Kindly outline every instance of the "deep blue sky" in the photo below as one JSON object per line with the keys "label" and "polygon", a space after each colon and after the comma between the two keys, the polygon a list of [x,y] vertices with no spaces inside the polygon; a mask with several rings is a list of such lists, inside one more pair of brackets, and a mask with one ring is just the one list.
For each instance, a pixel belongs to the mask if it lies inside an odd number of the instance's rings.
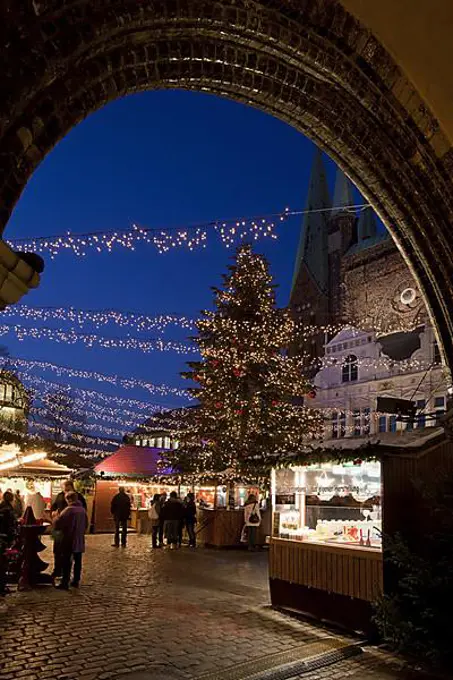
{"label": "deep blue sky", "polygon": [[[4,234],[6,238],[45,235],[67,231],[80,232],[127,227],[133,222],[152,227],[185,225],[217,218],[271,213],[289,206],[293,209],[303,207],[314,146],[297,131],[260,111],[209,95],[176,91],[159,91],[130,96],[106,106],[71,131],[46,158],[28,183]],[[52,261],[47,257],[41,287],[22,301],[30,305],[57,305],[99,309],[114,308],[156,314],[173,312],[193,316],[211,303],[210,286],[219,283],[232,252],[212,241],[207,249],[194,252],[179,249],[162,256],[151,246],[143,246],[136,252],[117,250],[112,254],[90,254],[81,259],[65,253]],[[181,355],[93,349],[28,339],[20,344],[11,334],[0,339],[13,355],[48,360],[66,365],[181,385],[179,373],[185,361]],[[278,241],[259,241],[256,248],[268,257],[279,289],[279,304],[287,304],[300,228],[300,218],[295,218],[279,228]],[[146,397],[144,393],[125,392],[125,396]],[[333,183],[333,164],[329,165],[329,181]],[[112,336],[121,333],[113,327],[108,331]],[[167,338],[181,335],[167,332]],[[49,379],[58,380],[49,372]]]}

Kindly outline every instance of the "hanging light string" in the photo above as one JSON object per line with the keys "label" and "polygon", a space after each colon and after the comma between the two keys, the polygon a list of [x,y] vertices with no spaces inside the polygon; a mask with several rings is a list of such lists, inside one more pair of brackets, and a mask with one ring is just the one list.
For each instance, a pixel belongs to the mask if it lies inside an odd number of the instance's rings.
{"label": "hanging light string", "polygon": [[[113,452],[87,446],[81,446],[67,442],[60,442],[54,441],[48,442],[43,442],[43,437],[37,433],[23,433],[8,427],[2,423],[0,432],[10,435],[13,440],[20,439],[30,446],[36,441],[36,448],[43,448],[44,444],[49,444],[64,453],[69,450],[74,452],[86,458],[101,458],[110,456]],[[98,438],[102,444],[106,444],[106,440]],[[120,442],[114,442],[116,447]]]}
{"label": "hanging light string", "polygon": [[95,327],[100,328],[112,324],[116,325],[122,328],[133,328],[139,332],[162,332],[169,326],[176,326],[185,330],[192,330],[195,326],[195,320],[182,315],[170,314],[151,316],[145,314],[127,311],[123,312],[115,309],[99,310],[84,310],[71,307],[55,307],[51,306],[35,307],[24,305],[16,305],[5,308],[1,313],[2,318],[20,317],[27,320],[48,322],[50,320],[64,321],[82,327],[91,324]]}
{"label": "hanging light string", "polygon": [[128,336],[124,338],[100,336],[96,334],[88,334],[77,332],[73,330],[63,331],[48,327],[35,328],[16,324],[1,324],[0,329],[0,336],[13,332],[20,342],[28,338],[38,340],[50,340],[59,344],[63,343],[72,344],[81,343],[90,348],[99,347],[106,349],[116,349],[137,350],[145,353],[149,353],[154,351],[173,352],[180,354],[188,354],[196,352],[196,348],[185,342],[157,339],[144,339]]}
{"label": "hanging light string", "polygon": [[[160,413],[165,411],[169,408],[174,408],[174,405],[152,403],[130,398],[120,397],[99,391],[90,389],[89,390],[75,387],[71,387],[71,392],[85,401],[94,404],[96,400],[108,405],[115,404],[117,408],[121,409],[128,408],[135,409],[149,413]],[[23,381],[27,385],[36,386],[38,389],[46,392],[67,390],[67,385],[60,383],[50,381],[38,376],[25,375],[21,376],[20,372],[18,372]]]}
{"label": "hanging light string", "polygon": [[[155,332],[162,333],[169,327],[177,327],[184,330],[193,330],[196,326],[197,320],[178,314],[162,314],[155,316],[148,315],[131,311],[124,311],[112,309],[100,310],[85,310],[72,307],[65,307],[14,305],[6,308],[0,312],[0,318],[7,319],[19,318],[34,321],[51,321],[66,322],[82,328],[90,324],[98,329],[112,324],[122,328],[131,328],[138,332]],[[349,331],[353,336],[368,332],[374,332],[378,334],[397,332],[407,332],[423,325],[419,319],[409,322],[391,324],[379,318],[368,316],[356,321],[353,327],[350,323],[331,323],[320,325],[308,324],[301,320],[294,320],[294,331],[298,340],[305,340],[321,334],[333,336],[343,331]],[[225,321],[231,329],[235,323],[239,329],[247,325],[246,321],[234,321],[230,319]]]}
{"label": "hanging light string", "polygon": [[[165,253],[174,248],[187,247],[190,251],[200,247],[205,248],[210,234],[216,235],[227,248],[246,238],[258,239],[264,237],[277,238],[274,232],[277,223],[285,221],[290,217],[313,213],[338,211],[338,208],[330,208],[310,210],[292,210],[286,207],[284,211],[259,216],[245,217],[211,221],[185,227],[149,228],[134,224],[128,229],[112,231],[96,231],[78,234],[67,232],[63,234],[20,239],[11,239],[6,241],[13,249],[40,254],[49,254],[52,259],[63,252],[69,252],[78,256],[84,256],[89,252],[111,252],[116,247],[134,250],[139,244],[149,244],[154,246],[160,254]],[[343,211],[354,213],[370,207],[368,203],[345,207]]]}
{"label": "hanging light string", "polygon": [[120,387],[127,390],[140,388],[152,394],[166,396],[173,395],[189,400],[193,399],[186,389],[172,387],[164,384],[157,385],[144,380],[133,378],[127,378],[113,374],[108,375],[95,371],[88,371],[55,364],[46,361],[36,360],[29,360],[15,357],[13,358],[8,357],[1,362],[5,368],[8,366],[13,366],[20,370],[21,375],[25,375],[34,370],[51,371],[57,375],[86,380],[92,380]]}
{"label": "hanging light string", "polygon": [[[48,328],[29,328],[17,325],[0,325],[0,336],[12,331],[16,334],[17,338],[21,341],[28,337],[35,339],[45,339],[60,343],[74,344],[81,341],[86,347],[98,347],[108,349],[114,349],[137,350],[146,353],[157,351],[169,352],[173,351],[181,355],[194,354],[198,351],[196,347],[188,343],[170,341],[164,341],[159,339],[145,340],[133,337],[119,338],[110,338],[93,334],[78,333],[72,330],[66,332]],[[381,368],[392,368],[396,366],[402,372],[409,372],[415,370],[425,370],[430,365],[426,361],[411,359],[400,361],[393,360],[385,357],[378,359],[364,357],[357,359],[357,366]],[[312,358],[306,355],[307,365],[325,367],[341,364],[342,360],[331,356],[318,357]]]}

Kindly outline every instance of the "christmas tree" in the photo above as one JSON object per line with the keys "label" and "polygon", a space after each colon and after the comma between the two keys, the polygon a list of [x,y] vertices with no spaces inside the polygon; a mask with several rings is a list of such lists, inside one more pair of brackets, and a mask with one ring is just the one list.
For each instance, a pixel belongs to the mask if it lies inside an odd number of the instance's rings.
{"label": "christmas tree", "polygon": [[303,395],[311,394],[312,388],[304,376],[302,358],[289,356],[287,350],[293,339],[295,327],[288,311],[276,307],[275,289],[266,259],[253,252],[250,245],[238,247],[234,264],[230,266],[221,289],[214,288],[215,298],[215,311],[204,311],[197,324],[198,334],[194,339],[198,345],[202,360],[188,363],[191,370],[181,374],[197,383],[190,391],[198,399],[199,405],[189,410],[180,436],[180,448],[176,451],[174,463],[183,472],[220,472],[228,469],[234,474],[266,474],[279,455],[300,452],[307,440],[320,432],[321,420],[317,413],[301,405]]}

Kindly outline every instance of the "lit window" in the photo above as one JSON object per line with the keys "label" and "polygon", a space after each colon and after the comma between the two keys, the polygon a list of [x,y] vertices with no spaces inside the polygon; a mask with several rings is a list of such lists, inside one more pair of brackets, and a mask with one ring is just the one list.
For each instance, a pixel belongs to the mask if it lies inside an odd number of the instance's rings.
{"label": "lit window", "polygon": [[387,417],[384,415],[379,417],[378,426],[378,431],[381,432],[386,432],[387,430]]}
{"label": "lit window", "polygon": [[167,435],[164,439],[164,448],[166,449],[170,449],[170,439]]}
{"label": "lit window", "polygon": [[422,413],[426,406],[426,402],[423,398],[422,400],[417,400],[416,403],[417,411],[421,411],[420,412],[416,417],[417,428],[424,428],[426,424],[426,417],[425,413]]}
{"label": "lit window", "polygon": [[163,441],[162,437],[158,437],[156,440],[156,447],[158,448],[162,448],[163,446]]}
{"label": "lit window", "polygon": [[136,439],[135,444],[137,446],[141,446],[142,443],[140,439]]}
{"label": "lit window", "polygon": [[342,368],[342,382],[350,382],[358,380],[358,361],[356,355],[349,355],[344,361]]}

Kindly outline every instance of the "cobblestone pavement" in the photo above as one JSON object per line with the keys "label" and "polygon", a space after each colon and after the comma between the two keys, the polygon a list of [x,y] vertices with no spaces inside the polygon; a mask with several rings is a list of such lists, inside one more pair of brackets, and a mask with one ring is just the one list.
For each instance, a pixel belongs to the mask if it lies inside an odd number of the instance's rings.
{"label": "cobblestone pavement", "polygon": [[[268,605],[267,558],[266,554],[183,549],[179,551],[151,550],[147,536],[131,536],[127,549],[111,548],[111,536],[88,536],[82,586],[79,591],[61,592],[48,587],[28,593],[14,593],[7,598],[7,610],[0,617],[0,680],[47,680],[102,680],[131,674],[130,679],[189,678],[275,652],[285,651],[297,645],[331,635],[329,631],[287,617],[271,610]],[[392,680],[402,677],[401,669],[390,660],[375,651],[313,673],[304,674],[305,680],[320,680],[353,677],[357,680],[379,679]],[[52,560],[51,549],[41,554],[44,559]]]}

